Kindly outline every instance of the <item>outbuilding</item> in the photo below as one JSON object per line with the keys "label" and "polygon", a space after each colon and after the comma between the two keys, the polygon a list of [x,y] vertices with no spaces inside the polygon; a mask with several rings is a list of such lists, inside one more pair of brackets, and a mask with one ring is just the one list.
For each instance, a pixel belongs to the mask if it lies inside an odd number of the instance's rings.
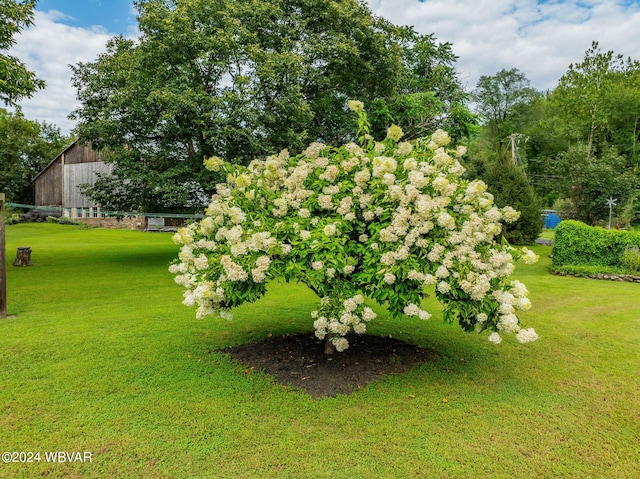
{"label": "outbuilding", "polygon": [[103,154],[92,149],[90,145],[85,145],[75,141],[68,146],[38,174],[34,181],[35,185],[35,205],[39,207],[56,207],[60,209],[62,215],[73,219],[86,218],[100,218],[102,214],[99,205],[82,193],[81,186],[85,184],[93,185],[100,174],[109,175],[112,171],[112,165],[105,162]]}

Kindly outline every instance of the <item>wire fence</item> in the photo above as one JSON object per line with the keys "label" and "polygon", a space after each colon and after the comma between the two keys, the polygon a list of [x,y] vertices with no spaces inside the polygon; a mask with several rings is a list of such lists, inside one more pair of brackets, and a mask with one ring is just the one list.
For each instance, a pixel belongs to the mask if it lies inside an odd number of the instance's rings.
{"label": "wire fence", "polygon": [[81,218],[98,217],[114,217],[118,218],[127,217],[167,218],[184,219],[199,219],[204,218],[204,214],[161,213],[139,212],[117,211],[107,211],[96,207],[84,208],[66,208],[58,206],[44,206],[15,203],[6,203],[7,207],[42,211],[49,212],[54,212],[62,216]]}

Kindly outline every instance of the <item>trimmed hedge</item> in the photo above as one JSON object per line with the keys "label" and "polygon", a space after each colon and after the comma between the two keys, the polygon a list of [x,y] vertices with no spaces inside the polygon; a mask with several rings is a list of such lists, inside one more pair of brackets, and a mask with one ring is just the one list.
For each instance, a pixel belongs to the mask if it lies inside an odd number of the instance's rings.
{"label": "trimmed hedge", "polygon": [[553,269],[566,265],[577,265],[616,268],[626,269],[622,261],[623,254],[628,246],[640,246],[640,234],[628,231],[609,230],[598,227],[592,227],[578,221],[568,220],[560,223],[556,229],[553,249],[552,264]]}

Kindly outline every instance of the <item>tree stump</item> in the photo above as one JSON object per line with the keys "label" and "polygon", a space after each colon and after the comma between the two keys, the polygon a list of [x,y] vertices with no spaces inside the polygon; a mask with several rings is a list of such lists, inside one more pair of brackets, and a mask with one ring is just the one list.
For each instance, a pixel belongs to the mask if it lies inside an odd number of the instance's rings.
{"label": "tree stump", "polygon": [[16,257],[13,265],[16,266],[22,267],[31,265],[30,256],[31,258],[31,248],[27,246],[25,247],[18,247]]}

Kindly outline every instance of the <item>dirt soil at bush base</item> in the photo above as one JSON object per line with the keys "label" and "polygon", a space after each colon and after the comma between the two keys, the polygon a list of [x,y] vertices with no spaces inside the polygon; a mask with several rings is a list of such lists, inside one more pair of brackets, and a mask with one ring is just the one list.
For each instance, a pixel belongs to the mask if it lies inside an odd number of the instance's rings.
{"label": "dirt soil at bush base", "polygon": [[418,365],[433,359],[436,355],[432,351],[391,338],[368,335],[348,336],[349,346],[347,350],[329,355],[324,354],[324,340],[318,340],[313,333],[274,337],[258,342],[224,349],[231,357],[252,370],[264,372],[272,376],[279,383],[285,386],[304,390],[313,397],[317,398],[342,394],[347,395],[386,375],[403,373]]}

